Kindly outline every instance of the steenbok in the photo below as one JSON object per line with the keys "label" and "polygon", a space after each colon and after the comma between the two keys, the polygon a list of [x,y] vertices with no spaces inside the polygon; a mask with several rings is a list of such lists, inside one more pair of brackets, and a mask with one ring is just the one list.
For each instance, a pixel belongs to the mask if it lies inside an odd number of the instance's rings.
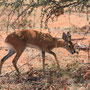
{"label": "steenbok", "polygon": [[19,58],[25,49],[27,47],[36,48],[40,50],[41,50],[42,54],[43,64],[43,71],[45,75],[45,52],[47,52],[53,55],[55,58],[57,65],[58,68],[60,68],[59,63],[57,59],[56,55],[52,50],[53,48],[57,48],[60,47],[65,48],[72,54],[76,53],[75,52],[74,46],[71,40],[71,36],[69,32],[66,33],[68,34],[63,33],[62,38],[63,39],[58,39],[52,36],[48,33],[44,33],[33,30],[20,30],[22,31],[17,31],[10,34],[6,37],[5,42],[8,44],[9,48],[8,54],[4,56],[1,60],[0,65],[0,73],[1,75],[1,71],[3,63],[10,57],[14,54],[16,53],[16,54],[12,62],[18,74],[20,74],[20,73],[17,67],[17,62]]}

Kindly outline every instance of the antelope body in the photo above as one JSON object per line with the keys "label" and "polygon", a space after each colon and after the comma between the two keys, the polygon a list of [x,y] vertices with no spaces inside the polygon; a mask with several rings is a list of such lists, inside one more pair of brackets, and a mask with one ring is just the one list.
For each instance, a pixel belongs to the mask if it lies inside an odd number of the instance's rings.
{"label": "antelope body", "polygon": [[18,74],[20,74],[20,73],[17,67],[17,62],[19,58],[25,49],[27,47],[36,48],[42,51],[43,67],[43,71],[45,75],[45,52],[47,52],[53,55],[55,58],[58,68],[60,68],[59,63],[57,59],[56,55],[52,50],[53,48],[58,47],[66,48],[69,52],[73,54],[74,52],[75,54],[75,51],[73,43],[71,41],[71,36],[69,32],[67,34],[63,33],[62,38],[63,39],[58,39],[54,37],[53,37],[48,33],[43,33],[33,30],[20,30],[22,31],[17,31],[10,34],[6,37],[5,41],[8,45],[9,47],[8,54],[1,59],[0,64],[0,73],[1,75],[1,71],[3,63],[10,57],[14,54],[16,53],[16,54],[12,62]]}

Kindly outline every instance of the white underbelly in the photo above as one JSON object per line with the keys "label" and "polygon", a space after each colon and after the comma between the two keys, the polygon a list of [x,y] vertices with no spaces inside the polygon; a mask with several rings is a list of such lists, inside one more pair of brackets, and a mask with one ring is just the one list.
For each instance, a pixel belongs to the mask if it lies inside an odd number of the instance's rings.
{"label": "white underbelly", "polygon": [[13,46],[11,44],[7,43],[8,47],[8,50],[15,50]]}
{"label": "white underbelly", "polygon": [[32,48],[34,48],[39,50],[41,49],[37,46],[31,44],[27,44],[26,46]]}

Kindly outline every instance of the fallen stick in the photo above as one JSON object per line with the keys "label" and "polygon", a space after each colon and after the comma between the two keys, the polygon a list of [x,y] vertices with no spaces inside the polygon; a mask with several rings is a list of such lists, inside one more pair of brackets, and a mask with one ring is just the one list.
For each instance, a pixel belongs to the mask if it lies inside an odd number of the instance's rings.
{"label": "fallen stick", "polygon": [[78,43],[77,44],[76,49],[82,50],[88,52],[88,62],[89,64],[90,54],[90,52],[89,54],[90,50],[90,42],[89,45],[85,45]]}
{"label": "fallen stick", "polygon": [[72,39],[72,41],[76,41],[75,40],[77,41],[78,40],[86,40],[86,38],[78,38],[76,39]]}

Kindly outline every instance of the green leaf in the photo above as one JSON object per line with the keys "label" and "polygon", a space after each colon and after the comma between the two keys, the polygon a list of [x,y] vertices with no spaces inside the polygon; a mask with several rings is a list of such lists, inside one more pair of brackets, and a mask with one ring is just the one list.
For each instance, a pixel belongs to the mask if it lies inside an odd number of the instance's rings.
{"label": "green leaf", "polygon": [[0,7],[4,5],[6,1],[4,0],[1,1],[3,2],[0,2]]}

